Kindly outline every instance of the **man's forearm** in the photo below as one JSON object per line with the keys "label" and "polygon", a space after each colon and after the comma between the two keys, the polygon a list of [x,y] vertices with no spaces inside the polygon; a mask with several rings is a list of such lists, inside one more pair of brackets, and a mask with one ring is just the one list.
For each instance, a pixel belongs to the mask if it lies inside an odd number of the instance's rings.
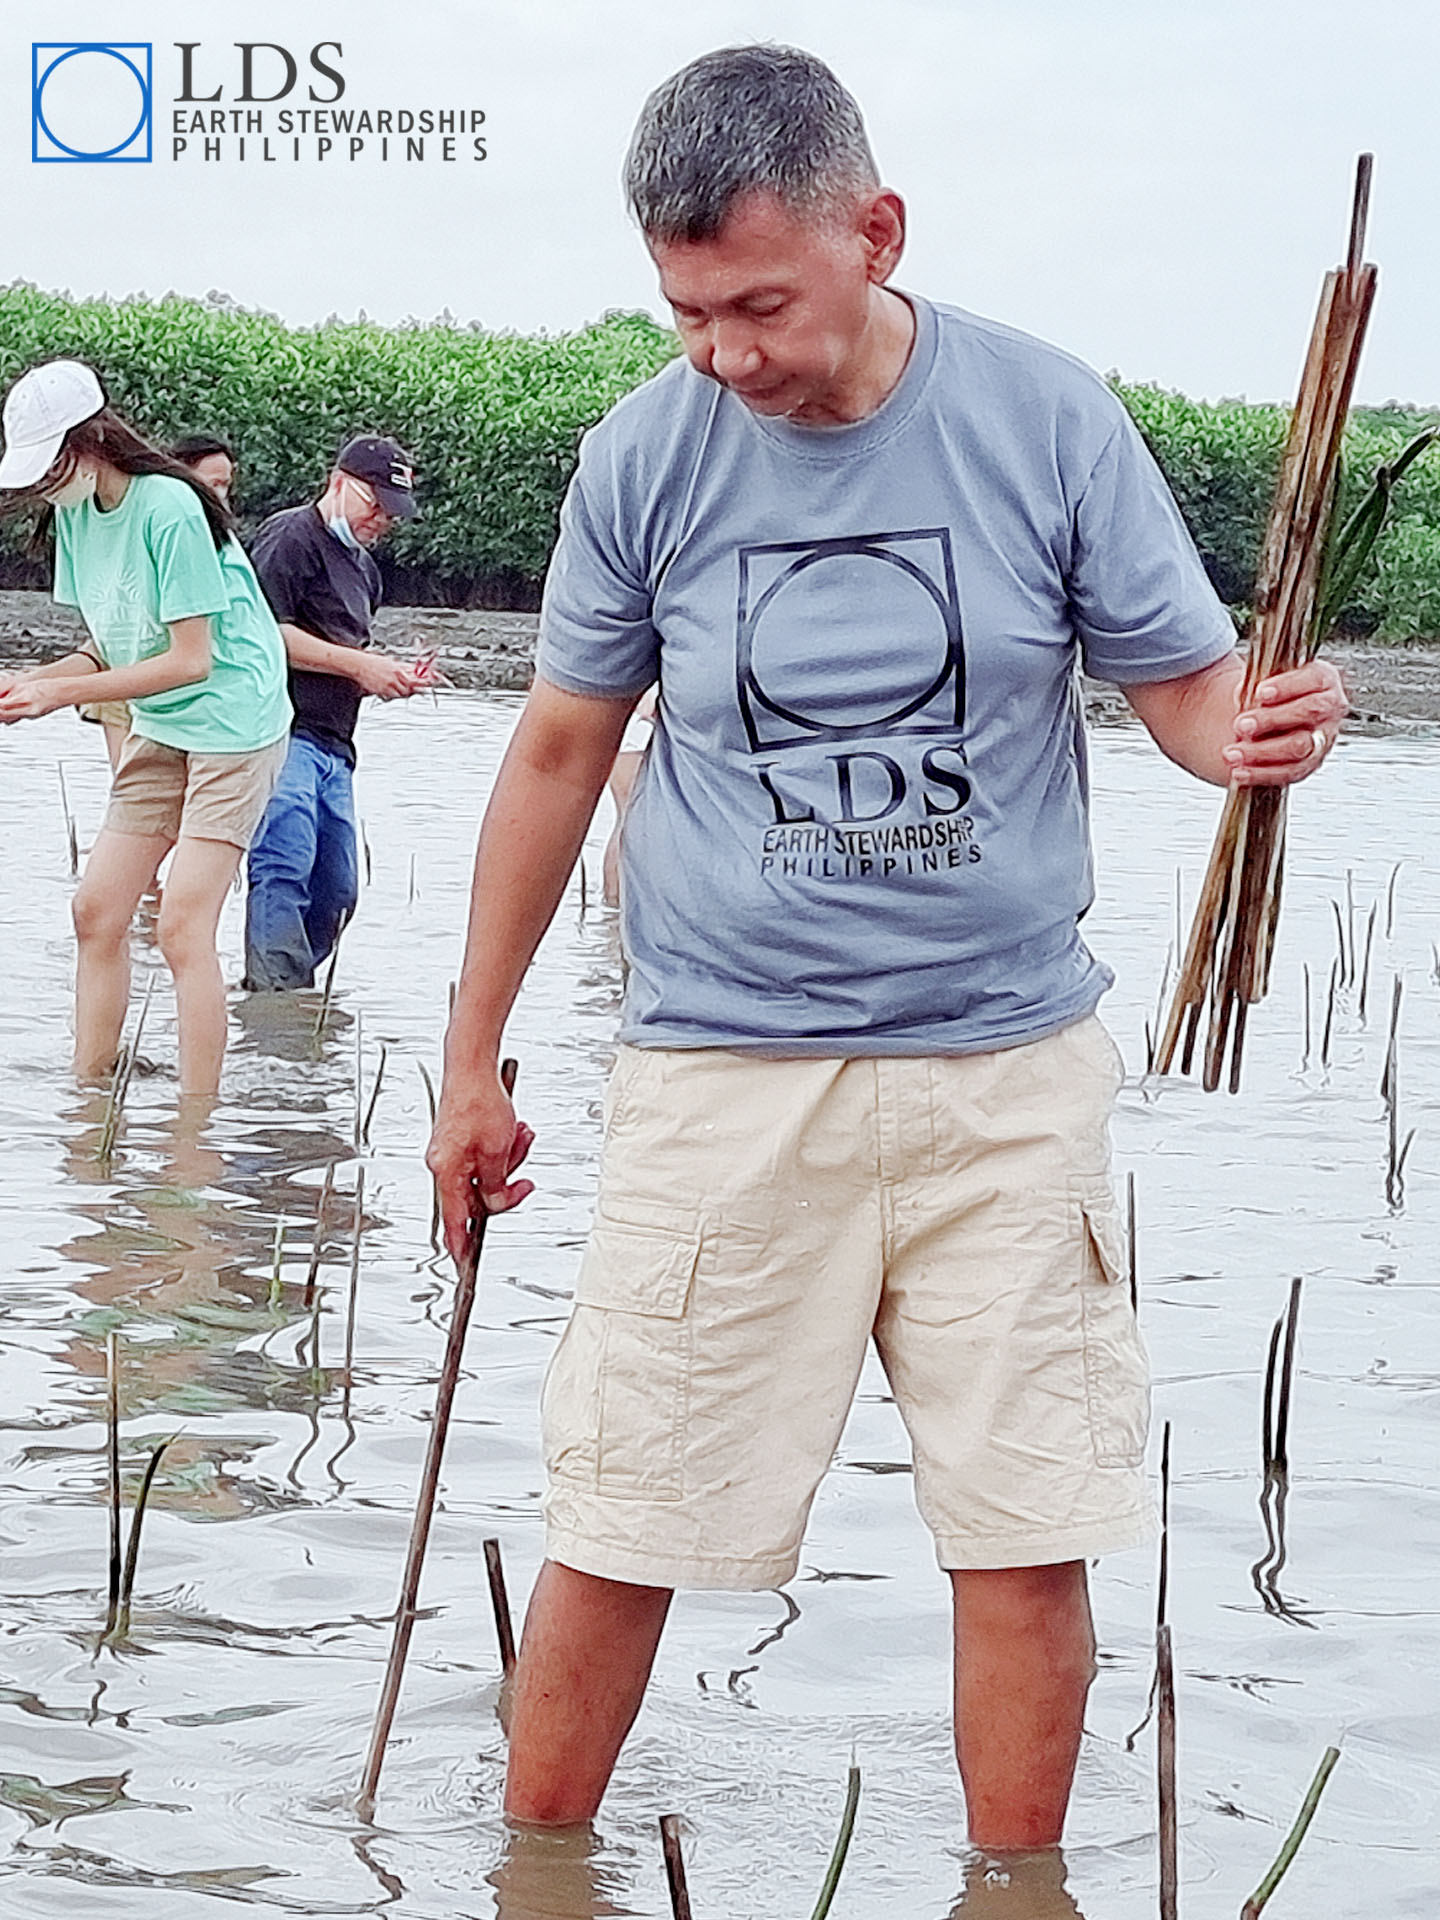
{"label": "man's forearm", "polygon": [[1229,783],[1232,771],[1223,750],[1234,742],[1238,694],[1244,678],[1244,661],[1234,653],[1207,669],[1179,680],[1124,688],[1127,700],[1167,757],[1201,779],[1222,787]]}
{"label": "man's forearm", "polygon": [[361,649],[338,645],[289,622],[281,622],[280,627],[290,665],[302,670],[329,673],[358,681],[363,670],[364,655]]}
{"label": "man's forearm", "polygon": [[483,820],[476,857],[464,962],[446,1045],[446,1080],[494,1070],[504,1026],[527,969],[561,899],[613,761],[633,701],[583,701],[538,681],[504,760]]}

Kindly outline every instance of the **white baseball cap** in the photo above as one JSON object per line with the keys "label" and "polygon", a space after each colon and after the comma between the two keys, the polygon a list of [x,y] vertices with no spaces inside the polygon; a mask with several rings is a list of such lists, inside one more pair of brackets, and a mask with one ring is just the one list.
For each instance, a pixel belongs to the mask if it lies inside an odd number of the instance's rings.
{"label": "white baseball cap", "polygon": [[40,480],[57,458],[67,431],[104,409],[107,400],[96,373],[85,363],[73,360],[56,360],[30,369],[15,382],[6,397],[3,410],[4,453],[0,458],[0,488],[26,488]]}

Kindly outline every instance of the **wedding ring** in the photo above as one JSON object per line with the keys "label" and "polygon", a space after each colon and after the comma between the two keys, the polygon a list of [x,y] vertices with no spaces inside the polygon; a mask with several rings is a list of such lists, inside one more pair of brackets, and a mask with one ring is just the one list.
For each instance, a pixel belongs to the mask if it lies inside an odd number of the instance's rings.
{"label": "wedding ring", "polygon": [[1313,753],[1318,758],[1323,759],[1328,749],[1328,743],[1326,734],[1323,728],[1317,727],[1312,730]]}

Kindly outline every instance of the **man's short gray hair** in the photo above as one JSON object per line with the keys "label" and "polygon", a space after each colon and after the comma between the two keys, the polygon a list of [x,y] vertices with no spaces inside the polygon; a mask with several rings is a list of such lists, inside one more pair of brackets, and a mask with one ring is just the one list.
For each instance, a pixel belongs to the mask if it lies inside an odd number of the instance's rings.
{"label": "man's short gray hair", "polygon": [[774,45],[750,45],[708,52],[674,75],[651,94],[642,111],[627,157],[624,178],[629,203],[648,240],[700,242],[717,236],[737,199],[750,192],[770,192],[793,212],[822,214],[878,187],[879,177],[857,103],[822,61],[799,49]]}

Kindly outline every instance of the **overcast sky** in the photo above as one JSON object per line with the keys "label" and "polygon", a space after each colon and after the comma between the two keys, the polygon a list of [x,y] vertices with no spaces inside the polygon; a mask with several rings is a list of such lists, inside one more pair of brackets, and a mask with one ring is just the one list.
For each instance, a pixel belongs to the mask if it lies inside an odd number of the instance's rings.
{"label": "overcast sky", "polygon": [[[883,174],[909,201],[912,237],[898,282],[1046,336],[1102,369],[1212,397],[1286,398],[1292,393],[1322,271],[1341,257],[1355,152],[1377,153],[1370,248],[1382,277],[1359,398],[1440,403],[1440,135],[1435,104],[1440,7],[1427,0],[987,0],[451,0],[66,0],[5,0],[0,19],[0,275],[85,294],[224,292],[300,324],[363,311],[383,321],[451,313],[498,328],[566,330],[615,307],[660,309],[648,260],[621,207],[617,174],[630,128],[648,89],[697,52],[741,39],[788,39],[826,57],[862,102]],[[221,163],[169,157],[178,39],[198,42],[195,92],[237,92],[240,39],[281,42],[304,63],[315,42],[341,43],[346,108],[483,108],[489,158],[383,164],[376,158],[239,163],[230,137]],[[151,165],[31,162],[31,42],[123,39],[154,44],[156,147]],[[56,115],[76,108],[61,86],[87,69],[72,65],[56,81]],[[330,85],[306,70],[286,106]]]}

